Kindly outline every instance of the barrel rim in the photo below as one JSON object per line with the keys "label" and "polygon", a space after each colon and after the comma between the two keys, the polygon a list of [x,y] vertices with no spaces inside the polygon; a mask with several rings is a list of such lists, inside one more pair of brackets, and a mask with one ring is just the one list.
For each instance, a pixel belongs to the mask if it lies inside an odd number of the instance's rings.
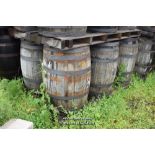
{"label": "barrel rim", "polygon": [[130,38],[124,39],[120,41],[120,44],[127,44],[131,42],[136,42],[133,44],[137,44],[138,42],[138,38],[136,37],[132,37]]}
{"label": "barrel rim", "polygon": [[66,53],[80,53],[85,51],[80,51],[80,49],[84,49],[90,51],[90,46],[88,45],[82,47],[78,47],[71,49],[60,49],[53,47],[49,47],[48,45],[44,45],[43,47],[43,51],[46,50],[44,51],[53,52],[61,52],[59,51]]}
{"label": "barrel rim", "polygon": [[100,44],[94,45],[94,47],[118,47],[119,46],[119,42],[118,41],[116,42],[108,42]]}

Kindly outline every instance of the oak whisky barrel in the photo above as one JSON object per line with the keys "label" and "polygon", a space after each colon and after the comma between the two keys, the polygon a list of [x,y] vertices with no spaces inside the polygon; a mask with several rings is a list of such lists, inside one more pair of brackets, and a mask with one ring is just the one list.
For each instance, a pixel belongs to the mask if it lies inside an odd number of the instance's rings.
{"label": "oak whisky barrel", "polygon": [[[120,45],[119,58],[119,66],[124,66],[122,67],[123,69],[122,74],[121,76],[125,79],[122,82],[123,85],[126,86],[130,83],[132,73],[133,73],[135,67],[136,59],[138,52],[138,42],[137,38],[130,38],[120,41]],[[120,70],[120,68],[117,69]]]}
{"label": "oak whisky barrel", "polygon": [[21,67],[23,78],[25,85],[28,89],[39,89],[40,85],[42,81],[42,70],[41,66],[43,57],[43,49],[42,45],[35,44],[27,41],[23,41],[22,39],[21,43],[20,58],[21,63]]}
{"label": "oak whisky barrel", "polygon": [[81,108],[87,103],[87,99],[89,91],[91,74],[91,70],[90,51],[90,47],[88,46],[73,49],[65,50],[61,50],[53,48],[46,46],[44,46],[43,53],[43,82],[45,83],[47,90],[48,94],[50,95],[53,100],[54,104],[59,108],[61,109],[62,107],[67,110],[72,110]]}
{"label": "oak whisky barrel", "polygon": [[119,50],[119,42],[108,42],[110,43],[106,43],[95,45],[94,44],[91,48],[91,63],[92,61],[91,68],[91,73],[92,71],[91,77],[90,96],[98,96],[104,94],[110,94],[112,90],[112,85],[114,81],[116,75],[118,62]]}

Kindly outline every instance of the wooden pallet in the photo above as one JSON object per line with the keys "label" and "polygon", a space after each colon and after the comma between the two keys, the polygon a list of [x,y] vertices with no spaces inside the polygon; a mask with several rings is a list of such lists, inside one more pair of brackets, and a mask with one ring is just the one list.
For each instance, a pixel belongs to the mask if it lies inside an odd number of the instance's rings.
{"label": "wooden pallet", "polygon": [[37,34],[39,33],[36,31],[23,32],[13,28],[10,28],[9,31],[9,33],[12,37],[25,40],[38,44],[41,44],[41,36]]}
{"label": "wooden pallet", "polygon": [[115,33],[56,33],[50,32],[44,31],[46,32],[40,32],[34,31],[24,32],[17,30],[13,28],[10,28],[9,31],[10,35],[16,38],[17,38],[33,42],[37,44],[44,44],[48,46],[53,47],[60,49],[68,49],[80,47],[89,45],[93,45],[103,43],[105,42],[116,41],[132,37],[139,37],[140,35],[140,30],[137,29],[133,30],[120,30]]}
{"label": "wooden pallet", "polygon": [[80,34],[74,33],[59,33],[41,32],[40,35],[42,36],[41,43],[51,47],[54,47],[60,49],[68,49],[80,47],[89,45],[93,45],[103,43],[105,42],[116,41],[128,38],[135,37],[139,37],[140,35],[140,30],[137,29],[133,30],[120,30],[115,33],[79,33]]}

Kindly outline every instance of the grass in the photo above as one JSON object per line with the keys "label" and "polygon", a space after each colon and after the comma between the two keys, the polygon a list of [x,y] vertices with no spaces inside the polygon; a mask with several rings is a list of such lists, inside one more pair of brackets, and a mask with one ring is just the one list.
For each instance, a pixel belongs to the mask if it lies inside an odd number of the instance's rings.
{"label": "grass", "polygon": [[90,101],[84,108],[78,111],[74,111],[67,113],[67,116],[62,120],[58,122],[58,111],[50,102],[49,96],[45,93],[45,89],[43,85],[41,85],[40,92],[39,96],[34,95],[34,91],[26,91],[24,87],[21,79],[13,80],[8,80],[4,79],[0,80],[0,125],[5,124],[3,123],[12,118],[19,118],[31,121],[34,123],[35,128],[98,128],[155,128],[155,72],[149,74],[145,80],[140,79],[137,75],[132,76],[132,81],[129,88],[125,89],[118,85],[114,93],[109,97],[103,95],[100,99]]}

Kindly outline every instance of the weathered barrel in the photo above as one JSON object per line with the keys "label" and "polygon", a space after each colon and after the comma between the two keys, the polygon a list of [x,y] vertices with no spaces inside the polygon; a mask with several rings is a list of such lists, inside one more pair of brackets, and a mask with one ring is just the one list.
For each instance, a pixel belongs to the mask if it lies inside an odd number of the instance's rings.
{"label": "weathered barrel", "polygon": [[112,85],[114,81],[116,75],[118,62],[119,50],[119,42],[110,42],[112,43],[107,43],[95,45],[94,44],[91,48],[91,63],[92,61],[91,68],[91,73],[92,71],[91,78],[90,93],[90,97],[93,96],[98,96],[104,94],[110,94],[112,90]]}
{"label": "weathered barrel", "polygon": [[87,28],[87,26],[42,26],[38,27],[38,30],[41,31],[58,32],[86,32]]}
{"label": "weathered barrel", "polygon": [[152,48],[152,46],[153,42],[149,39],[142,37],[140,38],[139,39],[139,51],[137,57],[135,69],[135,71],[139,74],[143,76],[147,74],[150,71],[151,67],[152,60],[153,56],[152,58],[153,55],[151,54],[155,53],[151,50]]}
{"label": "weathered barrel", "polygon": [[118,30],[132,30],[136,29],[136,26],[118,26]]}
{"label": "weathered barrel", "polygon": [[133,73],[135,65],[137,55],[138,51],[138,42],[137,38],[131,38],[127,39],[120,41],[120,45],[119,60],[119,66],[122,66],[123,70],[121,72],[119,67],[119,71],[120,71],[122,75],[121,75],[124,80],[122,82],[123,85],[126,86],[130,83],[132,73]]}
{"label": "weathered barrel", "polygon": [[112,33],[116,32],[118,30],[117,26],[89,26],[88,28],[88,32],[99,32]]}
{"label": "weathered barrel", "polygon": [[11,36],[6,35],[2,35],[1,37],[0,35],[0,77],[2,77],[10,79],[14,77],[19,75],[20,71],[20,41],[16,39],[9,37]]}
{"label": "weathered barrel", "polygon": [[43,53],[43,81],[46,85],[47,91],[52,98],[54,102],[54,103],[58,108],[62,107],[67,110],[72,110],[77,108],[78,109],[82,107],[87,103],[87,99],[90,85],[91,71],[90,51],[90,47],[89,46],[72,49],[66,50],[59,50],[57,49],[44,46]]}
{"label": "weathered barrel", "polygon": [[24,32],[33,31],[37,30],[37,26],[14,26],[14,28],[20,31]]}
{"label": "weathered barrel", "polygon": [[21,48],[20,53],[21,67],[23,78],[25,85],[28,89],[38,89],[42,81],[42,72],[41,65],[43,57],[43,49],[42,45],[35,44],[27,41],[21,41]]}

